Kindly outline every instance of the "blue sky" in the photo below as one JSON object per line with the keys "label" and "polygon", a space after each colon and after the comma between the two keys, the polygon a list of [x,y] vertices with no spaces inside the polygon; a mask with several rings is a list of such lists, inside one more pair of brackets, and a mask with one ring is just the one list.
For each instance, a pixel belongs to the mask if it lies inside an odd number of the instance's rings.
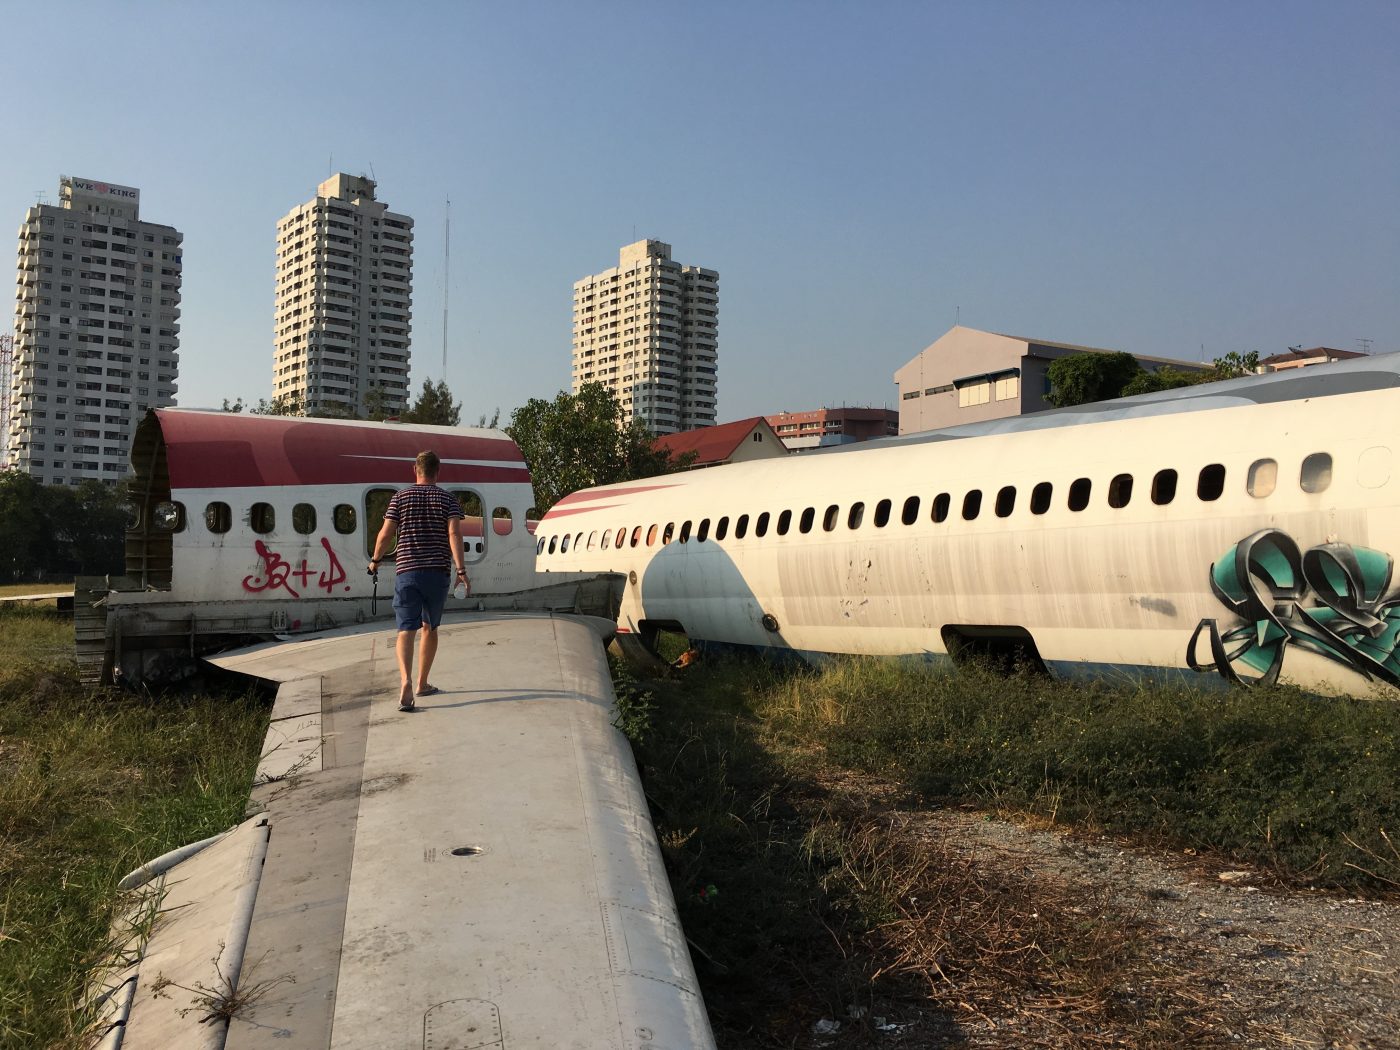
{"label": "blue sky", "polygon": [[1400,351],[1400,3],[851,2],[567,3],[56,3],[0,3],[6,164],[0,166],[0,213],[15,231],[39,195],[54,203],[60,173],[140,187],[143,217],[185,232],[180,405],[270,396],[275,221],[311,196],[330,168],[377,177],[380,198],[416,219],[413,389],[442,373],[444,199],[451,198],[452,230],[448,380],[469,421],[569,387],[572,281],[616,265],[619,246],[647,236],[672,243],[676,260],[720,271],[719,420],[838,404],[898,404],[891,373],[953,325],[1187,359],[1298,345]]}

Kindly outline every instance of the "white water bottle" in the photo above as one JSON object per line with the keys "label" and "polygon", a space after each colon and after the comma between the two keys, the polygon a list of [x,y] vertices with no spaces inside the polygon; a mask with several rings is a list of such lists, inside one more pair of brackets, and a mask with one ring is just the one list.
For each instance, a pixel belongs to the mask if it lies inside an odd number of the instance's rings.
{"label": "white water bottle", "polygon": [[458,575],[456,584],[453,589],[453,597],[459,600],[464,600],[467,596],[467,584],[465,579],[462,575]]}

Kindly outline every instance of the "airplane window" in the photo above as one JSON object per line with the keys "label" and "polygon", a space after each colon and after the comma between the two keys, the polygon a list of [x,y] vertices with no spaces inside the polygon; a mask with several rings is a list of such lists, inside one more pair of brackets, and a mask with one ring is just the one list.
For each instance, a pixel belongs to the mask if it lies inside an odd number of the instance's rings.
{"label": "airplane window", "polygon": [[597,536],[596,530],[589,532],[586,543],[586,550],[594,550]]}
{"label": "airplane window", "polygon": [[761,538],[766,535],[770,519],[770,512],[762,512],[755,521],[755,536]]}
{"label": "airplane window", "polygon": [[1133,477],[1128,474],[1121,474],[1114,477],[1110,483],[1108,493],[1108,504],[1115,509],[1120,509],[1128,505],[1131,499],[1133,484]]}
{"label": "airplane window", "polygon": [[1225,478],[1225,467],[1220,464],[1212,464],[1205,467],[1200,471],[1197,490],[1199,499],[1209,502],[1217,499],[1223,494]]}
{"label": "airplane window", "polygon": [[878,528],[884,528],[888,523],[892,504],[889,499],[882,499],[876,506],[874,517],[874,525]]}
{"label": "airplane window", "polygon": [[1247,489],[1250,495],[1256,498],[1264,498],[1272,494],[1276,487],[1278,470],[1276,461],[1272,459],[1261,459],[1252,464],[1248,472]]}
{"label": "airplane window", "polygon": [[674,523],[667,523],[663,531],[662,538],[662,546],[669,544],[672,540],[674,536]]}
{"label": "airplane window", "polygon": [[791,510],[783,510],[779,516],[777,526],[777,532],[779,536],[786,535],[790,528],[792,516]]}
{"label": "airplane window", "polygon": [[1154,477],[1152,486],[1151,497],[1154,504],[1163,505],[1171,503],[1174,498],[1176,492],[1178,476],[1176,471],[1172,469],[1165,469],[1158,472]]}
{"label": "airplane window", "polygon": [[566,534],[562,539],[559,548],[559,553],[563,554],[568,552],[572,538]]}
{"label": "airplane window", "polygon": [[904,502],[901,519],[903,524],[907,526],[913,524],[917,521],[921,502],[920,496],[910,496]]}
{"label": "airplane window", "polygon": [[[615,540],[615,546],[620,549],[625,545],[626,536],[627,530],[625,526],[618,529]],[[635,540],[633,544],[635,547]]]}
{"label": "airplane window", "polygon": [[574,538],[574,547],[577,548],[582,546],[583,542],[583,533],[579,532]]}
{"label": "airplane window", "polygon": [[721,541],[725,539],[727,534],[729,519],[726,515],[720,519],[716,526],[715,535],[716,541]]}
{"label": "airplane window", "polygon": [[965,496],[963,503],[962,514],[964,520],[973,520],[977,518],[980,512],[982,494],[980,490],[973,489],[969,491]]}
{"label": "airplane window", "polygon": [[824,516],[823,525],[824,531],[830,532],[835,529],[839,521],[839,507],[836,505],[832,505],[827,508]]}
{"label": "airplane window", "polygon": [[1068,497],[1068,506],[1071,511],[1078,512],[1083,511],[1089,503],[1092,487],[1091,479],[1085,478],[1079,478],[1071,484]]}
{"label": "airplane window", "polygon": [[[396,491],[391,488],[376,488],[368,491],[364,498],[364,516],[366,520],[365,543],[365,556],[372,556],[376,542],[384,520],[384,514],[390,500]],[[394,548],[385,553],[385,557],[390,558],[394,557]]]}
{"label": "airplane window", "polygon": [[1004,486],[998,493],[995,505],[995,512],[998,517],[1004,518],[1010,516],[1014,509],[1016,494],[1015,486]]}
{"label": "airplane window", "polygon": [[637,526],[633,528],[630,540],[630,546],[634,548],[638,546],[641,539],[641,526]]}
{"label": "airplane window", "polygon": [[853,530],[858,529],[861,525],[863,520],[864,506],[864,502],[858,502],[852,504],[848,513],[847,522],[848,528]]}
{"label": "airplane window", "polygon": [[646,544],[649,547],[655,545],[658,527],[656,524],[652,524],[647,531]]}
{"label": "airplane window", "polygon": [[678,538],[681,543],[688,543],[691,533],[692,522],[688,520],[682,524]]}
{"label": "airplane window", "polygon": [[814,508],[808,507],[802,512],[799,522],[799,529],[802,534],[806,534],[810,532],[813,526],[815,518],[815,512]]}
{"label": "airplane window", "polygon": [[354,507],[348,504],[337,504],[333,512],[333,522],[336,532],[342,534],[353,534],[356,529],[356,512]]}
{"label": "airplane window", "polygon": [[1328,453],[1314,453],[1304,459],[1300,475],[1300,485],[1306,493],[1321,493],[1329,487],[1332,479],[1332,460]]}
{"label": "airplane window", "polygon": [[250,510],[249,522],[250,526],[255,533],[265,535],[275,531],[275,511],[271,504],[260,502],[253,504]]}
{"label": "airplane window", "polygon": [[709,536],[710,520],[707,518],[702,520],[698,528],[696,536],[697,542],[703,542],[707,540]]}
{"label": "airplane window", "polygon": [[292,521],[294,530],[299,534],[308,535],[315,531],[317,518],[314,505],[306,503],[298,503],[293,506]]}
{"label": "airplane window", "polygon": [[513,515],[507,507],[495,507],[492,512],[492,519],[493,533],[498,536],[510,535],[513,528]]}
{"label": "airplane window", "polygon": [[749,520],[749,516],[745,514],[740,516],[736,521],[735,534],[735,539],[743,539],[747,533]]}
{"label": "airplane window", "polygon": [[950,512],[951,496],[947,493],[941,493],[933,500],[931,514],[933,522],[940,523],[946,520]]}
{"label": "airplane window", "polygon": [[183,531],[185,527],[185,509],[183,504],[177,501],[163,501],[156,504],[152,515],[154,527],[159,531],[172,533]]}
{"label": "airplane window", "polygon": [[600,545],[600,550],[608,550],[610,545],[612,534],[611,529],[602,531]]}
{"label": "airplane window", "polygon": [[558,537],[552,535],[549,539],[548,554],[555,554]]}
{"label": "airplane window", "polygon": [[1053,490],[1051,483],[1043,482],[1036,485],[1031,494],[1030,509],[1033,514],[1040,515],[1046,513],[1050,507]]}

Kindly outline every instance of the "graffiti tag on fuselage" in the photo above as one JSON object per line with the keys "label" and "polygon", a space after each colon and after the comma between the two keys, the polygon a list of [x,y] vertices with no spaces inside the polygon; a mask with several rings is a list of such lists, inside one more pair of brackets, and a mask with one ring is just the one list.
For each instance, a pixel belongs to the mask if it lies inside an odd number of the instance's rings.
{"label": "graffiti tag on fuselage", "polygon": [[[1277,680],[1288,648],[1293,645],[1336,661],[1368,678],[1400,687],[1400,591],[1390,591],[1394,561],[1383,551],[1342,543],[1321,544],[1303,552],[1292,538],[1278,529],[1263,529],[1242,540],[1210,567],[1211,592],[1245,624],[1222,632],[1213,618],[1201,619],[1188,644],[1187,663],[1194,671],[1215,671],[1233,683],[1268,684]],[[1199,661],[1196,654],[1202,634],[1208,639],[1211,660]],[[1253,678],[1242,679],[1240,669]]]}
{"label": "graffiti tag on fuselage", "polygon": [[[296,567],[260,540],[255,541],[255,550],[261,562],[258,573],[244,577],[241,587],[249,593],[260,593],[277,590],[284,591],[293,598],[301,597],[301,592],[307,590],[312,576],[316,578],[315,586],[329,594],[336,585],[345,583],[347,575],[327,538],[322,537],[320,542],[326,556],[326,567],[322,569],[313,568],[305,557]],[[293,588],[292,581],[299,583],[301,591]],[[347,583],[342,590],[349,591],[350,587]]]}

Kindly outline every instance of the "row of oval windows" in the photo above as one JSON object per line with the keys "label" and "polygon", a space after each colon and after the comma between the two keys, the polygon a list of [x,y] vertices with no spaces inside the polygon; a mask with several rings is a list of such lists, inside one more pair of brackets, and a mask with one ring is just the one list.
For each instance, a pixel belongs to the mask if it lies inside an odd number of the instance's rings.
{"label": "row of oval windows", "polygon": [[[1306,493],[1321,493],[1331,485],[1332,461],[1328,453],[1315,453],[1304,459],[1299,476],[1299,486]],[[1260,500],[1272,494],[1278,485],[1278,465],[1274,459],[1259,459],[1250,466],[1245,487],[1249,495]],[[586,550],[643,546],[643,526],[633,526],[629,537],[626,525],[615,530],[588,533]],[[1213,502],[1224,494],[1226,470],[1222,464],[1210,464],[1200,470],[1196,483],[1197,498],[1204,502]],[[1160,506],[1173,502],[1178,490],[1178,471],[1168,468],[1154,474],[1149,492],[1153,503]],[[1129,505],[1135,481],[1131,474],[1119,474],[1110,481],[1107,492],[1107,505],[1118,510]],[[541,537],[536,545],[538,554],[563,553],[586,542],[581,534]],[[1081,477],[1069,486],[1066,507],[1073,512],[1085,511],[1091,499],[1092,481]],[[1043,515],[1051,508],[1053,485],[1043,481],[1033,487],[1028,505],[1032,514]],[[1016,507],[1017,487],[1005,485],[996,495],[994,506],[997,517],[1008,518]],[[964,520],[975,520],[980,514],[983,501],[982,489],[969,490],[962,500],[961,515]],[[661,532],[661,543],[688,542],[692,536],[692,522],[684,521],[677,536],[674,523],[668,523]],[[952,496],[944,492],[931,501],[930,520],[939,524],[949,518]],[[918,522],[922,503],[921,496],[909,496],[904,502],[899,520],[906,526]],[[893,507],[892,500],[882,499],[875,505],[872,522],[877,529],[888,525]],[[865,503],[851,503],[846,516],[847,529],[860,529],[865,519]],[[822,519],[823,531],[832,532],[840,525],[840,507],[834,504],[825,509]],[[816,523],[816,508],[808,507],[800,515],[798,525],[800,533],[811,533]],[[762,512],[753,522],[754,537],[765,537],[770,525],[770,513]],[[793,511],[780,511],[776,524],[777,535],[786,535],[791,529]],[[746,513],[734,520],[734,539],[745,539],[751,518]],[[722,516],[715,525],[713,537],[722,542],[728,534],[730,518]],[[693,537],[702,542],[710,538],[710,519],[702,519]],[[655,546],[659,526],[654,524],[646,531],[644,546]]]}
{"label": "row of oval windows", "polygon": [[[186,528],[186,513],[184,505],[178,501],[164,501],[155,506],[152,517],[155,529],[165,532],[180,532]],[[370,542],[376,537],[389,501],[396,489],[374,489],[365,494],[365,513],[372,525],[368,538]],[[206,505],[203,516],[206,529],[213,534],[225,534],[233,528],[233,510],[227,502],[213,501]],[[276,510],[271,503],[255,502],[249,509],[248,526],[258,535],[268,535],[276,530]],[[308,502],[293,505],[291,518],[293,530],[299,535],[310,535],[316,531],[318,518],[316,507]],[[356,533],[358,517],[355,506],[341,503],[334,506],[330,516],[336,533],[347,535]],[[482,512],[481,499],[474,492],[454,491],[464,517],[479,518]],[[492,531],[497,535],[509,535],[513,527],[513,514],[507,507],[496,507],[492,512]]]}

